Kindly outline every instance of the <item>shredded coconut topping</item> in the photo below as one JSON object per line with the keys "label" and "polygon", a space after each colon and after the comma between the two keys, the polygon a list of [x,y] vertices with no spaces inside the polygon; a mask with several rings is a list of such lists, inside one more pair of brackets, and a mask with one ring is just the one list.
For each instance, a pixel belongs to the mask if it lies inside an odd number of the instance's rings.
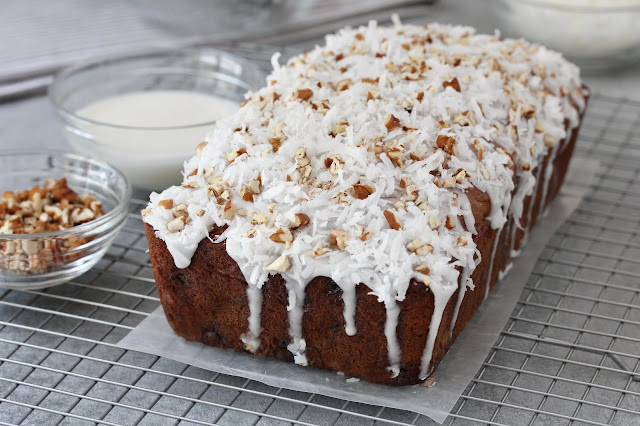
{"label": "shredded coconut topping", "polygon": [[[275,55],[267,86],[249,95],[237,114],[219,121],[193,158],[185,163],[183,184],[152,195],[144,220],[155,228],[157,237],[164,240],[178,267],[187,267],[199,242],[215,227],[228,226],[215,242],[226,240],[227,253],[238,263],[250,287],[258,290],[272,273],[283,275],[289,289],[290,321],[300,317],[305,285],[316,276],[329,276],[344,291],[347,334],[357,333],[352,317],[354,286],[364,282],[387,308],[388,320],[397,316],[395,301],[402,301],[412,278],[423,283],[443,299],[435,303],[443,307],[458,285],[474,286],[469,277],[480,260],[473,240],[475,222],[467,192],[473,187],[488,195],[491,201],[490,226],[501,230],[510,214],[519,221],[524,197],[532,193],[537,177],[532,173],[544,155],[567,136],[567,129],[576,126],[585,101],[578,70],[556,53],[520,40],[501,40],[498,35],[477,35],[470,27],[437,25],[379,27],[372,21],[369,26],[344,30],[326,37],[326,44],[280,65]],[[259,305],[252,307],[253,322],[244,339],[248,349],[255,351],[259,346]],[[300,363],[306,363],[300,325],[291,321],[291,349]],[[387,328],[391,373],[396,374],[400,357],[393,322]],[[423,364],[425,375],[433,348],[426,348]],[[174,206],[183,206],[180,212],[162,205],[169,198]],[[518,191],[513,191],[516,175],[519,180]]]}

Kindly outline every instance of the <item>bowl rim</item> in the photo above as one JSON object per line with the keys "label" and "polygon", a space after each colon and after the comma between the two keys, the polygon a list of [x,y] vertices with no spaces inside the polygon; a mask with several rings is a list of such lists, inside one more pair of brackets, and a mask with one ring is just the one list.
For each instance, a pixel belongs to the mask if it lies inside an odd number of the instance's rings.
{"label": "bowl rim", "polygon": [[612,13],[634,11],[640,10],[640,1],[636,0],[627,0],[621,4],[614,4],[614,5],[602,3],[597,5],[564,4],[562,4],[557,2],[557,0],[504,0],[508,3],[518,3],[565,11],[587,13],[592,13],[596,12],[603,13]]}
{"label": "bowl rim", "polygon": [[[202,57],[206,54],[213,54],[241,65],[246,69],[250,69],[258,76],[259,80],[266,79],[267,73],[255,62],[241,56],[215,47],[205,46],[192,46],[183,48],[149,48],[142,51],[130,52],[125,54],[93,57],[62,69],[56,73],[52,82],[48,87],[48,97],[56,113],[66,124],[70,121],[125,130],[158,131],[195,128],[214,125],[219,119],[209,120],[192,124],[173,126],[141,126],[119,125],[103,121],[95,120],[80,116],[74,111],[63,106],[63,96],[61,86],[76,73],[83,72],[96,67],[131,63],[148,58],[177,57]],[[260,87],[233,76],[214,71],[205,71],[188,67],[174,66],[165,66],[166,73],[189,72],[201,74],[205,73],[210,77],[228,82],[244,89],[248,92],[257,91]],[[202,93],[197,90],[193,93]],[[144,71],[145,67],[139,68]]]}
{"label": "bowl rim", "polygon": [[110,228],[117,228],[119,224],[125,220],[128,213],[129,206],[132,196],[132,184],[122,171],[108,162],[96,158],[75,153],[58,150],[26,151],[7,150],[0,150],[0,157],[5,158],[11,156],[20,156],[41,155],[65,157],[85,161],[98,166],[102,169],[110,169],[117,173],[123,180],[125,184],[125,189],[124,196],[120,199],[115,207],[101,216],[95,219],[85,223],[61,230],[38,233],[26,234],[8,234],[0,233],[0,240],[23,240],[46,239],[61,237],[68,237],[71,235],[78,235],[107,223],[109,223],[119,218]]}

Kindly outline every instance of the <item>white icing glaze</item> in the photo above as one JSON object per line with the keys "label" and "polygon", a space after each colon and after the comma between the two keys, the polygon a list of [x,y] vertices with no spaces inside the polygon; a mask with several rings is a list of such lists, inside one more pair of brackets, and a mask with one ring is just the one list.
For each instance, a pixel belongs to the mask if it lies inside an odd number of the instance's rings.
{"label": "white icing glaze", "polygon": [[429,328],[429,332],[426,346],[421,361],[420,380],[425,379],[429,370],[432,358],[434,346],[442,318],[444,310],[450,298],[457,288],[457,284],[451,283],[448,285],[431,287],[431,290],[434,296],[434,309]]}
{"label": "white icing glaze", "polygon": [[451,323],[449,332],[451,336],[455,327],[459,313],[460,308],[463,300],[466,293],[467,287],[469,287],[468,281],[470,280],[470,268],[464,267],[461,274],[460,287]]}
{"label": "white icing glaze", "polygon": [[551,177],[553,173],[554,165],[554,161],[560,145],[559,143],[555,143],[557,144],[551,148],[551,151],[547,165],[546,169],[545,167],[544,179],[542,183],[543,187],[541,201],[539,209],[539,214],[543,214],[545,210],[546,206],[545,200],[546,202]]}
{"label": "white icing glaze", "polygon": [[511,262],[503,269],[505,270],[500,271],[499,274],[498,279],[501,280],[507,275],[512,268],[513,267],[513,263]]}
{"label": "white icing glaze", "polygon": [[[427,374],[444,306],[457,287],[460,268],[466,276],[456,306],[456,317],[471,275],[480,260],[473,238],[477,230],[466,190],[473,186],[489,196],[492,208],[487,219],[499,235],[510,216],[520,220],[524,198],[532,193],[536,180],[529,170],[535,169],[546,152],[544,137],[559,140],[566,135],[562,117],[577,125],[578,114],[568,98],[581,105],[579,71],[555,52],[517,40],[500,40],[497,35],[476,35],[472,28],[436,25],[380,27],[373,21],[366,27],[343,30],[326,38],[326,44],[281,66],[276,55],[272,60],[274,69],[265,88],[247,95],[247,101],[236,114],[217,122],[207,141],[185,165],[183,184],[152,195],[144,219],[165,242],[178,268],[187,267],[199,242],[215,227],[228,226],[215,242],[225,241],[228,254],[238,264],[248,285],[250,325],[243,341],[252,352],[259,348],[260,289],[272,273],[282,275],[289,295],[290,349],[297,363],[306,364],[302,322],[305,287],[316,276],[330,277],[342,290],[346,335],[355,334],[355,287],[363,282],[387,309],[385,329],[391,374],[398,375],[401,356],[396,336],[399,307],[411,281],[424,282],[435,297],[436,305],[422,361],[422,375]],[[187,216],[161,205],[170,199],[174,206],[187,205]],[[297,214],[305,214],[310,223],[296,227]],[[513,195],[515,171],[521,180],[518,190]],[[367,189],[367,196],[358,196],[356,186]],[[333,233],[343,233],[339,243]],[[285,242],[278,235],[289,235]]]}
{"label": "white icing glaze", "polygon": [[250,352],[254,352],[260,347],[260,334],[262,330],[261,323],[261,310],[263,297],[262,296],[262,291],[259,287],[249,286],[247,289],[247,294],[250,312],[249,321],[249,331],[241,338],[246,347]]}
{"label": "white icing glaze", "polygon": [[395,300],[391,299],[385,302],[386,312],[386,319],[384,331],[387,343],[389,358],[389,365],[388,369],[391,373],[391,377],[397,377],[400,371],[401,351],[397,339],[396,331],[400,310]]}
{"label": "white icing glaze", "polygon": [[496,234],[495,240],[494,240],[492,248],[491,256],[489,260],[490,264],[488,272],[487,281],[486,279],[484,298],[486,299],[489,294],[492,275],[495,264],[496,258],[495,256],[500,238],[504,227],[500,227]]}

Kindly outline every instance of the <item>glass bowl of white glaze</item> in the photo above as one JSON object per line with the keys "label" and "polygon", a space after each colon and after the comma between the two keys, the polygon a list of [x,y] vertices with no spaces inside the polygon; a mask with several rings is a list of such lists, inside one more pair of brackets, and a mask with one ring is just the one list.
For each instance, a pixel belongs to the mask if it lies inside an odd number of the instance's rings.
{"label": "glass bowl of white glaze", "polygon": [[601,72],[640,62],[640,0],[493,0],[494,14],[497,19],[497,24],[505,37],[521,37],[561,52],[587,72]]}
{"label": "glass bowl of white glaze", "polygon": [[160,190],[180,183],[183,162],[192,155],[197,144],[201,142],[217,120],[233,113],[244,99],[244,93],[264,86],[266,74],[257,64],[236,55],[212,48],[203,47],[182,49],[178,51],[161,51],[115,58],[94,60],[60,71],[49,89],[49,97],[62,124],[66,138],[74,151],[107,161],[122,170],[137,189]]}

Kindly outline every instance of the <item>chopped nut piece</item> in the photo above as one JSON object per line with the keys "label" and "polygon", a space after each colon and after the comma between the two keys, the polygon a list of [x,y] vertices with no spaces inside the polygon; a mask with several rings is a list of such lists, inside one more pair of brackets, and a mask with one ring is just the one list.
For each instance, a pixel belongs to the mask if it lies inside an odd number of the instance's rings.
{"label": "chopped nut piece", "polygon": [[353,196],[358,199],[365,199],[374,192],[374,188],[369,185],[368,185],[357,184],[353,185]]}
{"label": "chopped nut piece", "polygon": [[481,169],[481,173],[484,179],[486,180],[490,180],[490,176],[486,168],[482,167]]}
{"label": "chopped nut piece", "polygon": [[449,215],[446,218],[445,224],[446,228],[451,230],[452,229],[456,227],[456,220],[453,216]]}
{"label": "chopped nut piece", "polygon": [[337,175],[339,170],[341,169],[344,163],[341,160],[339,155],[333,155],[329,157],[327,157],[324,161],[325,166],[329,169],[332,174]]}
{"label": "chopped nut piece", "polygon": [[340,121],[333,127],[330,133],[330,135],[334,137],[345,132],[346,132],[349,123],[345,121]]}
{"label": "chopped nut piece", "polygon": [[184,217],[181,216],[174,219],[167,223],[167,228],[169,232],[177,232],[182,230],[185,226],[185,221]]}
{"label": "chopped nut piece", "polygon": [[273,271],[281,273],[286,271],[288,270],[290,266],[290,262],[287,256],[283,255],[281,255],[271,263],[266,266],[265,269],[269,271]]}
{"label": "chopped nut piece", "polygon": [[397,210],[403,209],[407,206],[406,205],[403,201],[399,200],[395,202],[394,202],[393,206],[395,207],[393,208],[399,209]]}
{"label": "chopped nut piece", "polygon": [[384,124],[388,131],[391,131],[398,127],[401,121],[392,114],[388,114],[384,121]]}
{"label": "chopped nut piece", "polygon": [[402,168],[404,167],[403,158],[403,154],[400,150],[394,149],[387,152],[387,155],[392,162],[398,167]]}
{"label": "chopped nut piece", "polygon": [[443,186],[445,188],[455,188],[456,184],[456,178],[452,176],[453,177],[449,177],[445,178]]}
{"label": "chopped nut piece", "polygon": [[199,209],[196,211],[196,215],[199,217],[201,217],[205,215],[206,211],[203,209]]}
{"label": "chopped nut piece", "polygon": [[369,87],[367,91],[367,100],[371,100],[376,99],[380,97],[380,92],[378,88],[374,86],[370,87]]}
{"label": "chopped nut piece", "polygon": [[306,148],[304,147],[299,147],[296,152],[295,154],[295,158],[298,165],[298,166],[302,167],[306,166],[310,164],[310,160],[306,157]]}
{"label": "chopped nut piece", "polygon": [[429,224],[430,228],[435,230],[436,229],[440,226],[441,226],[441,222],[437,216],[432,216],[434,215],[430,216],[429,217]]}
{"label": "chopped nut piece", "polygon": [[200,187],[199,183],[196,181],[192,180],[187,182],[182,185],[183,188],[187,188],[196,189]]}
{"label": "chopped nut piece", "polygon": [[437,146],[441,149],[446,152],[450,155],[455,156],[457,155],[456,141],[455,137],[443,135],[438,135],[436,142]]}
{"label": "chopped nut piece", "polygon": [[443,88],[452,87],[452,89],[457,90],[455,91],[461,92],[460,86],[457,78],[454,77],[452,80],[443,82],[442,84]]}
{"label": "chopped nut piece", "polygon": [[360,236],[360,240],[365,241],[367,241],[370,237],[372,234],[372,232],[370,231],[366,231]]}
{"label": "chopped nut piece", "polygon": [[459,236],[457,240],[457,245],[460,247],[466,246],[468,242],[467,243],[467,239],[463,236]]}
{"label": "chopped nut piece", "polygon": [[388,210],[384,210],[383,212],[384,216],[392,230],[399,230],[401,229],[401,225],[398,221],[395,215],[392,211]]}
{"label": "chopped nut piece", "polygon": [[200,155],[202,151],[208,144],[208,142],[204,141],[200,143],[196,146],[196,152],[199,156]]}
{"label": "chopped nut piece", "polygon": [[453,123],[458,124],[462,126],[476,125],[477,123],[474,112],[468,110],[463,112],[455,114],[452,120]]}
{"label": "chopped nut piece", "polygon": [[255,213],[252,218],[252,224],[255,225],[264,224],[268,222],[269,218],[269,216],[263,213]]}
{"label": "chopped nut piece", "polygon": [[296,213],[295,215],[295,219],[291,226],[291,229],[295,229],[299,227],[308,225],[310,223],[310,219],[309,216],[303,213]]}
{"label": "chopped nut piece", "polygon": [[460,184],[464,181],[464,179],[466,176],[466,172],[465,170],[461,170],[456,174],[455,178],[456,182]]}
{"label": "chopped nut piece", "polygon": [[324,247],[320,247],[322,248],[318,248],[310,252],[311,256],[314,257],[319,257],[330,252],[331,250],[330,248]]}
{"label": "chopped nut piece", "polygon": [[294,238],[292,233],[290,229],[286,228],[279,228],[276,232],[272,234],[269,238],[273,241],[277,243],[289,243],[293,242]]}
{"label": "chopped nut piece", "polygon": [[552,147],[556,145],[556,141],[554,137],[548,134],[545,134],[543,138],[544,145],[548,147]]}
{"label": "chopped nut piece", "polygon": [[172,208],[172,213],[174,217],[179,217],[183,216],[184,217],[188,216],[188,208],[187,204],[183,203],[182,203]]}
{"label": "chopped nut piece", "polygon": [[237,150],[227,153],[225,157],[226,159],[229,163],[233,163],[237,157],[238,158],[240,155],[248,153],[247,152],[245,148],[241,148]]}
{"label": "chopped nut piece", "polygon": [[249,202],[253,202],[254,201],[253,192],[246,186],[242,186],[240,193],[241,198],[245,201]]}
{"label": "chopped nut piece", "polygon": [[429,377],[423,382],[423,386],[430,388],[434,386],[436,383],[436,381],[434,377]]}
{"label": "chopped nut piece", "polygon": [[419,191],[417,185],[411,184],[407,186],[406,186],[404,195],[406,200],[409,201],[414,201],[417,199]]}
{"label": "chopped nut piece", "polygon": [[352,84],[352,80],[350,79],[344,79],[340,81],[339,81],[336,86],[336,90],[340,92],[349,89],[350,85]]}
{"label": "chopped nut piece", "polygon": [[251,193],[255,194],[259,194],[260,192],[260,187],[261,183],[260,180],[256,179],[252,179],[247,182],[246,186]]}
{"label": "chopped nut piece", "polygon": [[431,244],[425,243],[421,241],[416,239],[409,243],[406,247],[410,252],[414,252],[418,255],[422,256],[427,255],[433,253],[434,248]]}
{"label": "chopped nut piece", "polygon": [[337,247],[338,249],[343,250],[347,247],[347,243],[350,238],[349,234],[343,230],[336,229],[331,232],[330,237],[331,244]]}
{"label": "chopped nut piece", "polygon": [[526,119],[532,118],[534,115],[536,111],[536,107],[534,105],[526,104],[522,104],[521,107],[521,116]]}
{"label": "chopped nut piece", "polygon": [[534,75],[538,76],[543,79],[546,77],[546,65],[542,63],[537,63],[539,64],[534,65],[531,70]]}
{"label": "chopped nut piece", "polygon": [[283,140],[279,137],[268,138],[269,143],[272,145],[272,148],[274,152],[278,152],[278,151],[281,146],[281,140]]}
{"label": "chopped nut piece", "polygon": [[298,90],[297,90],[295,95],[297,99],[301,99],[301,100],[305,101],[312,97],[314,92],[310,89],[300,89]]}
{"label": "chopped nut piece", "polygon": [[173,200],[171,199],[163,199],[158,202],[158,206],[166,209],[170,209],[173,208]]}
{"label": "chopped nut piece", "polygon": [[235,210],[231,201],[228,201],[225,205],[223,211],[225,220],[226,219],[230,220],[234,217]]}
{"label": "chopped nut piece", "polygon": [[282,138],[285,136],[283,132],[283,131],[286,126],[286,124],[284,123],[279,123],[275,125],[272,130],[273,136],[277,137],[278,138]]}

